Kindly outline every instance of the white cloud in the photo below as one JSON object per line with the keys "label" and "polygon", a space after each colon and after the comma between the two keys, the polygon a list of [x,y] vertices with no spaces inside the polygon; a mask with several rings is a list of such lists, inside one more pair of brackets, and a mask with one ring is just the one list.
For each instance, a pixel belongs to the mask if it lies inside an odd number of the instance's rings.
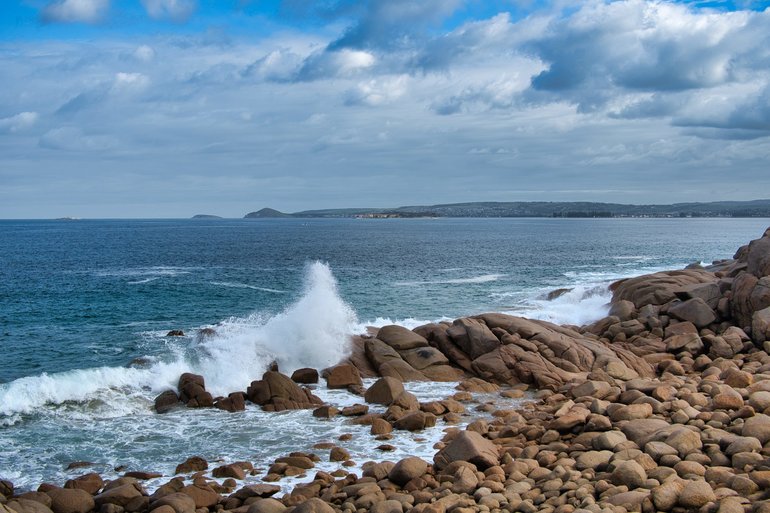
{"label": "white cloud", "polygon": [[94,152],[108,150],[114,147],[116,143],[115,138],[111,136],[99,135],[85,135],[79,128],[67,126],[54,129],[47,132],[39,138],[39,143],[40,147],[48,149],[78,152]]}
{"label": "white cloud", "polygon": [[35,125],[39,118],[39,114],[36,112],[21,112],[21,113],[5,118],[0,119],[0,132],[15,133],[23,132],[29,129]]}
{"label": "white cloud", "polygon": [[141,0],[149,16],[154,19],[162,20],[166,19],[176,22],[185,22],[194,13],[197,8],[197,0]]}
{"label": "white cloud", "polygon": [[134,58],[140,61],[145,62],[151,62],[155,58],[156,54],[155,50],[151,47],[147,45],[142,45],[137,47],[133,54]]}
{"label": "white cloud", "polygon": [[44,21],[49,22],[53,22],[72,23],[76,22],[89,23],[96,23],[103,20],[110,6],[110,0],[55,0],[42,9],[41,15]]}
{"label": "white cloud", "polygon": [[359,105],[378,106],[386,104],[398,99],[407,92],[409,77],[405,75],[395,77],[391,77],[380,79],[373,79],[358,83],[355,87],[348,90],[345,94],[345,103],[349,105]]}
{"label": "white cloud", "polygon": [[133,73],[120,72],[116,73],[112,87],[112,91],[119,93],[130,93],[139,92],[147,88],[150,82],[149,78],[145,75],[141,73]]}

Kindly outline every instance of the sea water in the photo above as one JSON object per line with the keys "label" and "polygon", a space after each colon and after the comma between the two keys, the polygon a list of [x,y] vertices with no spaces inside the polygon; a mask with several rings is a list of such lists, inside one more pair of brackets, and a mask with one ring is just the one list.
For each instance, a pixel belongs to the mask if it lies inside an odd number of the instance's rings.
{"label": "sea water", "polygon": [[[762,234],[770,219],[273,219],[269,220],[146,220],[0,221],[0,476],[25,489],[46,481],[58,483],[92,469],[112,478],[124,470],[147,470],[172,475],[176,464],[195,454],[216,462],[249,461],[264,469],[276,457],[295,450],[312,451],[314,443],[335,441],[349,450],[358,464],[371,459],[396,459],[412,453],[430,459],[444,426],[416,434],[400,433],[393,443],[396,453],[379,453],[368,429],[337,420],[314,419],[308,411],[266,413],[253,406],[235,415],[216,410],[177,410],[161,416],[152,412],[153,397],[174,386],[181,372],[203,373],[208,389],[216,395],[244,389],[275,360],[284,372],[306,366],[322,368],[338,361],[346,354],[348,337],[369,327],[397,323],[411,328],[423,323],[489,311],[504,312],[562,323],[583,324],[606,315],[609,283],[619,278],[731,257],[739,246]],[[454,384],[410,384],[422,401],[451,396]],[[318,386],[314,392],[337,406],[351,404],[362,399]],[[72,461],[93,462],[89,469],[65,470]],[[349,443],[336,441],[342,432],[355,435]],[[549,291],[568,289],[556,299],[547,300]],[[167,337],[169,330],[183,330],[185,337]],[[331,471],[340,465],[326,462],[320,467]],[[203,327],[214,331],[203,337]]]}

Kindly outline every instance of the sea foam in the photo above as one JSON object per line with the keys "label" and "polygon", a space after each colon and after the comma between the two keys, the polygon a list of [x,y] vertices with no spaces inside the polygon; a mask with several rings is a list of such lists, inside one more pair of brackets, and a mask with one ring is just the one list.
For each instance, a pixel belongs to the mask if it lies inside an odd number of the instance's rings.
{"label": "sea foam", "polygon": [[[274,361],[284,373],[303,367],[323,368],[340,361],[349,350],[350,337],[358,324],[355,312],[339,295],[336,281],[328,265],[316,262],[307,266],[304,290],[299,299],[279,314],[272,316],[254,314],[244,319],[231,319],[216,326],[213,335],[200,338],[191,351],[176,351],[166,355],[165,361],[157,361],[144,368],[124,367],[102,367],[24,377],[0,386],[0,415],[6,416],[0,422],[7,424],[18,418],[15,414],[32,412],[43,405],[103,400],[115,403],[114,411],[140,410],[148,408],[148,401],[160,391],[174,387],[181,372],[192,372],[204,375],[207,389],[215,396],[245,389],[253,379],[258,379]],[[143,397],[145,401],[136,401],[137,395]]]}

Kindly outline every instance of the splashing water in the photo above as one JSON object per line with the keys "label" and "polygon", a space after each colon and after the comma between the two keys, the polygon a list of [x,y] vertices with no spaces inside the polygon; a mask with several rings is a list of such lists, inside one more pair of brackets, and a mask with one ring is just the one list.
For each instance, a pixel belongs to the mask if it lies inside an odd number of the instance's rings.
{"label": "splashing water", "polygon": [[[214,396],[245,389],[252,380],[259,378],[274,360],[284,373],[303,367],[323,368],[341,361],[348,351],[350,335],[356,331],[357,319],[354,311],[339,295],[336,281],[328,265],[316,261],[307,267],[304,291],[300,298],[281,313],[272,317],[254,314],[244,319],[230,319],[215,328],[215,335],[201,339],[191,352],[176,351],[166,356],[168,361],[158,361],[146,368],[103,367],[25,377],[0,386],[0,422],[8,424],[18,420],[17,413],[30,413],[45,405],[89,401],[108,398],[114,414],[125,414],[127,410],[146,410],[152,397],[160,391],[174,387],[181,372],[192,372],[203,375],[208,389]],[[145,400],[136,400],[137,395]]]}

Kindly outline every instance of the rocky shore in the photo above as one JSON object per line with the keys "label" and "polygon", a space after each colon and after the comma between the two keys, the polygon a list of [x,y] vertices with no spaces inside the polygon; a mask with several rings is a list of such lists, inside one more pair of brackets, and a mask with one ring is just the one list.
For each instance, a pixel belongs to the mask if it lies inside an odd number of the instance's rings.
{"label": "rocky shore", "polygon": [[[770,513],[770,228],[762,237],[739,249],[734,258],[707,266],[652,274],[614,283],[610,315],[587,326],[564,326],[499,314],[486,314],[410,329],[389,325],[353,341],[350,359],[326,370],[300,369],[289,377],[274,368],[241,390],[219,398],[207,393],[203,376],[181,375],[177,389],[162,393],[154,403],[158,414],[181,407],[215,407],[235,413],[251,402],[268,411],[305,408],[316,417],[348,416],[351,422],[371,426],[371,435],[385,451],[394,430],[416,431],[444,425],[446,433],[431,462],[412,456],[393,463],[375,455],[355,474],[343,469],[354,465],[342,444],[318,445],[318,454],[293,452],[272,462],[233,462],[210,469],[206,460],[194,456],[179,464],[176,474],[149,494],[142,482],[163,477],[151,472],[131,472],[107,483],[97,473],[86,473],[61,485],[44,483],[35,491],[15,491],[11,482],[0,481],[0,513],[365,513],[585,513],[638,512]],[[414,380],[459,382],[457,393],[442,400],[420,403],[402,384]],[[324,403],[304,386],[321,380],[330,388],[343,388],[361,396],[359,404],[342,408]],[[515,410],[477,401],[477,394],[497,392],[504,397],[522,397],[528,388],[533,399]],[[309,478],[284,495],[275,483],[298,474]],[[341,467],[333,473],[314,470],[322,454]],[[462,414],[476,411],[479,416],[462,429],[455,427]],[[261,476],[262,484],[239,484],[248,474]],[[372,404],[387,406],[385,413],[368,413]],[[366,389],[361,377],[379,378]]]}

